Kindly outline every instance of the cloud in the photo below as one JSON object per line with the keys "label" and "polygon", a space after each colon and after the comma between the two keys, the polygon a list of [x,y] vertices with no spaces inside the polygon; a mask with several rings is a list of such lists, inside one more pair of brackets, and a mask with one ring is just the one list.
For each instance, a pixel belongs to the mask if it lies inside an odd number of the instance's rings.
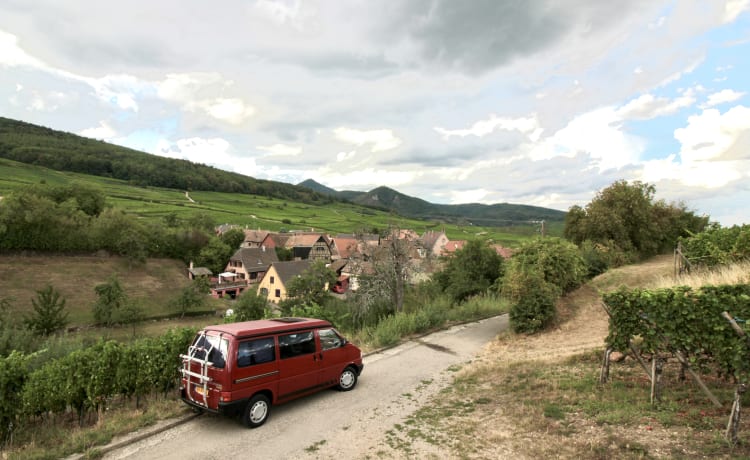
{"label": "cloud", "polygon": [[453,136],[462,137],[470,136],[483,137],[498,129],[510,131],[517,131],[528,136],[533,141],[538,140],[543,130],[539,125],[539,122],[535,114],[525,118],[504,118],[491,114],[489,119],[475,122],[470,128],[466,129],[449,130],[439,127],[433,129],[442,135],[444,139],[448,139]]}
{"label": "cloud", "polygon": [[726,2],[724,12],[724,16],[723,18],[724,22],[732,22],[742,13],[750,9],[750,0],[730,0]]}
{"label": "cloud", "polygon": [[739,92],[729,89],[725,89],[721,91],[710,95],[706,103],[701,105],[701,108],[706,108],[711,107],[725,103],[732,102],[736,101],[741,98],[747,93],[743,92]]}
{"label": "cloud", "polygon": [[204,164],[250,176],[257,176],[259,172],[254,159],[237,156],[229,142],[222,138],[207,138],[193,137],[180,139],[175,142],[164,140],[159,141],[157,148],[157,153],[162,156],[179,159],[184,159],[196,163]]}
{"label": "cloud", "polygon": [[229,98],[218,96],[213,97],[208,94],[221,93],[235,83],[230,80],[225,80],[219,73],[212,72],[208,73],[198,73],[168,74],[164,80],[157,84],[157,94],[161,99],[176,103],[189,112],[201,112],[217,120],[234,125],[239,125],[256,113],[256,109],[239,98]]}
{"label": "cloud", "polygon": [[723,113],[716,109],[706,109],[701,114],[688,117],[688,126],[675,130],[674,136],[681,144],[681,149],[679,154],[683,164],[711,161],[722,161],[735,158],[750,159],[750,145],[748,137],[750,130],[750,108],[738,105]]}
{"label": "cloud", "polygon": [[641,120],[647,120],[662,116],[675,114],[682,109],[692,106],[696,101],[694,89],[689,89],[682,92],[681,96],[671,100],[665,97],[657,97],[651,94],[644,94],[620,107],[617,111],[617,116],[622,119]]}
{"label": "cloud", "polygon": [[112,138],[117,135],[116,131],[105,121],[100,121],[98,127],[85,129],[78,133],[82,136],[87,137],[94,139],[107,140]]}
{"label": "cloud", "polygon": [[267,152],[271,155],[268,156],[299,156],[302,152],[302,147],[298,146],[291,146],[283,144],[276,144],[268,146],[257,146],[256,149]]}
{"label": "cloud", "polygon": [[18,38],[14,35],[0,30],[0,65],[11,67],[21,66],[37,68],[45,68],[46,64],[26,53],[18,44]]}
{"label": "cloud", "polygon": [[395,148],[401,145],[402,140],[394,135],[392,131],[388,129],[374,130],[360,130],[343,127],[340,127],[333,130],[335,138],[341,141],[358,146],[371,145],[371,152],[387,151]]}

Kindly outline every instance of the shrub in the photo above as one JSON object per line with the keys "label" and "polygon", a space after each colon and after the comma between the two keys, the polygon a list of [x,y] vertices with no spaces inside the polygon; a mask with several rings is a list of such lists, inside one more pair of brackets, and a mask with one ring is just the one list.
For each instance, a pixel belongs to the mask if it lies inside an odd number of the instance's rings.
{"label": "shrub", "polygon": [[560,294],[559,288],[548,282],[546,282],[539,274],[533,273],[520,273],[508,282],[514,286],[507,288],[514,293],[510,298],[512,305],[509,316],[510,324],[513,331],[517,333],[533,333],[544,329],[551,323],[556,314],[555,303]]}

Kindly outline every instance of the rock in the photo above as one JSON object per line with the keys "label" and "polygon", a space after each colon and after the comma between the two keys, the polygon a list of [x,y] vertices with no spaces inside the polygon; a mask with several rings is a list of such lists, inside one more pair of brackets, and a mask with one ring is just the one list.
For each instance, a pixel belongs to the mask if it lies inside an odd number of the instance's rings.
{"label": "rock", "polygon": [[620,362],[624,360],[626,356],[626,355],[621,352],[617,351],[613,351],[610,355],[610,361],[613,362]]}

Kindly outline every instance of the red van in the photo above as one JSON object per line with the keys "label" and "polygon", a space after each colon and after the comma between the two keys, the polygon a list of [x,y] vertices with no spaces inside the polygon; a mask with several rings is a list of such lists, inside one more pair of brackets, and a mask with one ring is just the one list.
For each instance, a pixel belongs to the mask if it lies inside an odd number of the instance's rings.
{"label": "red van", "polygon": [[187,353],[182,356],[182,375],[180,389],[183,401],[194,408],[227,415],[240,415],[243,423],[252,428],[262,425],[269,415],[271,404],[282,403],[330,387],[345,391],[353,390],[363,367],[361,350],[349,342],[327,321],[307,318],[276,318],[272,319],[207,326],[197,334]]}

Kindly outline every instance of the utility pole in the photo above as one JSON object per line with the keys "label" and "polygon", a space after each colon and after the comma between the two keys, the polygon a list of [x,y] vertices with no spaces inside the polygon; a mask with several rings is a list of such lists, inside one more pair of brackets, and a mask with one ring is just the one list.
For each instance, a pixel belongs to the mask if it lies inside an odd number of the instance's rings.
{"label": "utility pole", "polygon": [[541,231],[540,231],[542,239],[545,235],[545,221],[543,220],[541,220]]}

